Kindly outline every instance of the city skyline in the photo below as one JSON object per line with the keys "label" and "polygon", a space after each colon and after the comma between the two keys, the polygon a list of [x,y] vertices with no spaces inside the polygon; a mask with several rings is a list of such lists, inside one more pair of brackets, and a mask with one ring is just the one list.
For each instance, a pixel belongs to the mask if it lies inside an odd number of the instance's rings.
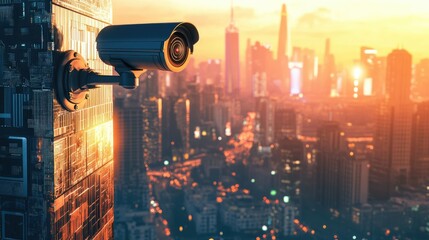
{"label": "city skyline", "polygon": [[[240,59],[244,59],[246,43],[248,38],[271,46],[272,51],[277,52],[280,6],[285,3],[288,9],[289,35],[289,53],[294,46],[316,49],[316,56],[323,57],[325,38],[331,38],[332,50],[339,64],[349,64],[355,59],[359,59],[359,50],[361,46],[370,46],[378,50],[378,55],[385,56],[394,48],[402,47],[408,50],[413,56],[415,63],[429,54],[424,41],[429,35],[429,26],[421,24],[429,19],[426,14],[429,10],[429,6],[422,1],[404,2],[392,2],[383,0],[375,2],[366,1],[338,1],[332,0],[318,1],[316,5],[308,2],[286,1],[275,1],[265,2],[253,0],[254,1],[234,1],[235,21],[237,26],[240,30]],[[197,49],[199,53],[196,57],[197,61],[213,58],[223,58],[224,48],[223,42],[225,26],[229,24],[230,7],[231,1],[211,2],[203,2],[192,0],[181,1],[180,5],[172,1],[165,1],[157,3],[150,2],[119,1],[113,0],[113,24],[140,22],[178,21],[178,19],[195,23],[200,31],[202,37]],[[171,8],[164,6],[175,6]]]}

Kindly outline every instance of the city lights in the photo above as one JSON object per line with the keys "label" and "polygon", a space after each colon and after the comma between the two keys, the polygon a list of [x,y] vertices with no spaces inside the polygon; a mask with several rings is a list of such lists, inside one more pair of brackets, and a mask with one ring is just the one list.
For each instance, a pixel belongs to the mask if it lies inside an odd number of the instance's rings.
{"label": "city lights", "polygon": [[353,76],[355,80],[357,80],[361,78],[362,74],[362,68],[359,66],[355,66],[353,69]]}
{"label": "city lights", "polygon": [[288,196],[284,196],[283,199],[284,204],[285,203],[289,203],[290,197]]}

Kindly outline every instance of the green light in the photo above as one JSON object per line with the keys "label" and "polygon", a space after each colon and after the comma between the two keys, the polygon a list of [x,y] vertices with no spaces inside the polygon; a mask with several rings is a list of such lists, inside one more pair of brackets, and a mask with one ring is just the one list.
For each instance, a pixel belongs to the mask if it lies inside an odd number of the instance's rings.
{"label": "green light", "polygon": [[276,196],[277,192],[276,190],[271,190],[270,193],[271,196]]}
{"label": "green light", "polygon": [[251,180],[251,183],[255,183],[255,179],[253,177]]}

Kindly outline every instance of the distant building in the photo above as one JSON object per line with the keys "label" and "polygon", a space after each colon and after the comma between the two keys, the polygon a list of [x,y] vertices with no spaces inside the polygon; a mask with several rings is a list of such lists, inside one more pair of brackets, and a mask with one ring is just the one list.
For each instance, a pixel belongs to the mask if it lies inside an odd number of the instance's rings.
{"label": "distant building", "polygon": [[154,216],[150,212],[144,211],[130,211],[130,209],[118,207],[115,206],[115,212],[118,216],[115,220],[115,231],[114,235],[115,239],[122,239],[145,240],[153,240],[157,239],[155,231]]}
{"label": "distant building", "polygon": [[208,153],[207,155],[202,158],[201,165],[204,171],[205,176],[209,179],[215,181],[216,181],[222,178],[222,170],[224,166],[225,160],[225,156],[221,153]]}
{"label": "distant building", "polygon": [[231,5],[231,17],[229,26],[228,26],[225,31],[225,88],[224,86],[225,94],[228,96],[236,97],[240,95],[240,72],[239,49],[239,32],[237,27],[235,26],[233,8]]}
{"label": "distant building", "polygon": [[238,195],[225,199],[222,203],[220,209],[220,214],[221,220],[223,225],[226,226],[236,233],[254,233],[259,232],[262,226],[268,224],[269,207],[261,202],[254,199],[248,195]]}
{"label": "distant building", "polygon": [[298,206],[301,202],[302,186],[303,178],[304,150],[304,146],[303,142],[295,138],[286,138],[278,141],[279,146],[278,149],[278,156],[273,154],[273,158],[274,164],[277,164],[277,170],[276,174],[278,174],[280,179],[279,179],[277,188],[281,197],[287,197],[290,201]]}
{"label": "distant building", "polygon": [[365,204],[360,206],[353,207],[351,217],[352,222],[356,225],[358,230],[365,234],[369,231],[374,238],[381,238],[391,234],[399,235],[406,238],[415,239],[427,239],[429,236],[429,205],[427,199],[424,195],[417,193],[408,194],[407,193],[402,195],[404,196],[391,198],[388,202],[382,203]]}
{"label": "distant building", "polygon": [[340,162],[339,179],[340,194],[339,201],[339,206],[342,208],[349,208],[353,206],[359,205],[366,204],[368,200],[368,192],[369,170],[369,160],[361,160],[357,159],[353,156],[349,156],[348,158],[344,158],[342,162]]}
{"label": "distant building", "polygon": [[143,140],[143,144],[142,146],[144,154],[144,161],[148,164],[157,163],[161,162],[162,156],[162,98],[151,97],[142,101],[141,106],[143,111],[142,116],[143,124],[140,126],[143,130],[143,134],[142,136]]}
{"label": "distant building", "polygon": [[335,85],[335,78],[336,74],[335,65],[335,58],[330,49],[331,49],[330,39],[328,38],[325,42],[325,51],[323,61],[322,70],[319,76],[319,85],[318,87],[320,96],[325,97],[329,97],[331,94],[331,90],[333,85]]}
{"label": "distant building", "polygon": [[213,107],[218,101],[219,96],[218,95],[216,91],[215,86],[211,84],[204,86],[203,90],[202,91],[201,102],[202,106],[201,107],[202,111],[202,115],[201,116],[204,121],[214,121],[213,111]]}
{"label": "distant building", "polygon": [[203,88],[207,85],[211,85],[220,86],[222,82],[221,67],[221,60],[219,59],[208,59],[210,60],[200,62],[199,67],[199,83]]}
{"label": "distant building", "polygon": [[370,47],[361,47],[360,52],[360,62],[362,69],[362,76],[361,91],[358,95],[365,96],[372,96],[376,93],[381,94],[382,79],[378,79],[377,76],[378,65],[377,58],[377,50]]}
{"label": "distant building", "polygon": [[176,154],[176,157],[181,158],[185,153],[189,153],[190,149],[190,101],[187,97],[183,97],[178,99],[174,105],[174,110],[176,119],[177,127],[180,133],[181,142],[182,144],[181,149],[177,148],[176,149],[180,152]]}
{"label": "distant building", "polygon": [[144,119],[143,109],[138,100],[130,97],[124,98],[115,98],[115,109],[116,107],[114,126],[115,148],[115,157],[117,160],[115,163],[115,184],[122,187],[115,188],[115,206],[122,206],[126,209],[137,211],[149,211],[149,203],[150,199],[149,182],[147,175],[147,162],[145,161],[144,142],[145,127],[141,127],[146,125],[148,130],[148,119]]}
{"label": "distant building", "polygon": [[220,101],[213,105],[213,112],[212,114],[214,123],[216,127],[217,131],[221,137],[231,137],[234,133],[234,127],[241,124],[242,119],[240,113],[240,102],[235,99],[225,99],[222,101]]}
{"label": "distant building", "polygon": [[280,231],[281,231],[283,236],[294,236],[295,233],[297,228],[295,222],[298,216],[299,211],[297,207],[293,204],[289,203],[284,203],[284,202],[280,204],[280,212],[284,213],[283,214],[283,219],[281,219],[281,227]]}
{"label": "distant building", "polygon": [[414,115],[413,120],[412,153],[411,161],[410,178],[410,183],[417,187],[424,187],[429,186],[429,101],[417,104],[417,111]]}
{"label": "distant building", "polygon": [[[268,45],[264,45],[257,41],[251,47],[250,53],[251,63],[251,68],[250,72],[251,76],[251,80],[250,84],[252,84],[252,97],[267,97],[268,93],[272,94],[273,82],[272,83],[274,64],[273,55],[272,51]],[[277,85],[277,91],[281,88]]]}
{"label": "distant building", "polygon": [[370,181],[370,192],[372,197],[376,199],[387,199],[392,196],[397,192],[399,187],[408,184],[410,175],[411,153],[411,141],[413,105],[410,100],[411,68],[411,56],[406,50],[396,49],[391,52],[387,58],[386,80],[387,98],[380,106],[376,126],[376,130],[374,144],[374,158],[371,162]]}
{"label": "distant building", "polygon": [[423,59],[415,66],[414,79],[415,79],[414,92],[413,90],[415,97],[417,97],[420,101],[420,99],[425,100],[429,100],[429,88],[428,90],[429,82],[429,59],[425,58],[427,59]]}
{"label": "distant building", "polygon": [[192,216],[192,220],[195,224],[196,234],[200,235],[203,234],[216,233],[218,226],[217,217],[218,209],[215,201],[216,197],[216,193],[215,189],[211,186],[202,187],[198,187],[185,190],[185,206],[189,215]]}
{"label": "distant building", "polygon": [[345,144],[344,133],[340,131],[338,123],[334,122],[327,122],[320,127],[318,131],[318,152],[316,157],[318,182],[318,193],[317,195],[323,206],[338,210],[349,209],[355,205],[366,204],[368,197],[368,181],[369,169],[368,160],[355,158],[354,151],[349,152]]}
{"label": "distant building", "polygon": [[272,63],[276,66],[273,70],[269,75],[274,74],[274,81],[271,86],[277,90],[276,92],[283,93],[289,93],[290,84],[288,83],[289,77],[288,59],[289,47],[289,37],[288,20],[287,9],[286,4],[282,4],[281,13],[279,32],[278,44],[277,53],[277,60]]}
{"label": "distant building", "polygon": [[[188,91],[187,95],[189,100],[190,108],[190,118],[189,122],[190,134],[192,136],[195,131],[201,126],[202,120],[201,118],[202,114],[202,95],[199,86],[201,85],[194,83],[189,83],[188,86]],[[190,138],[190,147],[194,148],[197,147],[193,137],[191,137]]]}
{"label": "distant building", "polygon": [[295,109],[291,108],[282,108],[278,105],[277,108],[275,112],[275,139],[278,141],[286,137],[293,138],[297,137],[297,115]]}
{"label": "distant building", "polygon": [[256,100],[256,118],[255,137],[255,141],[259,142],[264,146],[268,146],[274,142],[275,132],[275,107],[276,103],[275,100],[268,97],[254,99]]}

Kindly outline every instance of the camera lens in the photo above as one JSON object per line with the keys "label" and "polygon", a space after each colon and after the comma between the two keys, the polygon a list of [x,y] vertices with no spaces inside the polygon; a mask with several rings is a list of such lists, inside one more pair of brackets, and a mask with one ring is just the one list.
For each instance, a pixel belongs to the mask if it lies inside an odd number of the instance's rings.
{"label": "camera lens", "polygon": [[185,63],[188,56],[188,47],[184,37],[183,34],[177,32],[173,34],[172,35],[168,43],[169,57],[173,66],[178,67],[184,64]]}

